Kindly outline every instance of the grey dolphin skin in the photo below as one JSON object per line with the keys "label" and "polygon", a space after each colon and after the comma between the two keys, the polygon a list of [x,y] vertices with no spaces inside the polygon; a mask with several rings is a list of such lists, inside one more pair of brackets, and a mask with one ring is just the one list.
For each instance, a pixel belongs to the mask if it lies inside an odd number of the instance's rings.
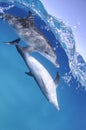
{"label": "grey dolphin skin", "polygon": [[57,97],[56,88],[58,85],[59,80],[59,76],[57,72],[57,75],[55,81],[54,81],[49,73],[42,64],[33,57],[27,52],[25,52],[21,46],[17,45],[16,44],[16,48],[17,50],[24,60],[24,61],[29,69],[31,71],[25,73],[29,75],[29,76],[33,76],[38,85],[42,92],[45,96],[47,100],[55,106],[58,111],[59,109],[59,107]]}
{"label": "grey dolphin skin", "polygon": [[[6,22],[13,27],[13,28],[18,35],[20,40],[23,40],[28,46],[29,44],[29,47],[33,48],[32,51],[38,51],[40,53],[50,61],[57,67],[59,67],[59,65],[56,60],[57,60],[57,57],[53,48],[49,42],[44,36],[37,28],[35,25],[34,18],[34,16],[32,12],[30,11],[29,10],[28,16],[23,18],[19,17],[20,16],[16,16],[9,14],[0,14],[0,18],[4,21]],[[9,41],[10,45],[11,44],[14,42],[15,42],[15,40],[13,41]],[[28,52],[28,47],[27,50]]]}

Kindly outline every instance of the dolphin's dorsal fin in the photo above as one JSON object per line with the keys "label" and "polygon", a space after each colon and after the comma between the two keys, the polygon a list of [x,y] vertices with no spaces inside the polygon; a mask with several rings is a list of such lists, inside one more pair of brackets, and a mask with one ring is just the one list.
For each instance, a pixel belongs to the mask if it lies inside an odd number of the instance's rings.
{"label": "dolphin's dorsal fin", "polygon": [[31,26],[34,26],[34,17],[32,12],[30,10],[28,16],[29,17],[27,17]]}
{"label": "dolphin's dorsal fin", "polygon": [[2,43],[4,43],[12,45],[15,45],[19,43],[20,42],[20,38],[18,38],[12,41],[4,42]]}
{"label": "dolphin's dorsal fin", "polygon": [[33,14],[30,10],[29,13],[29,17],[33,17]]}
{"label": "dolphin's dorsal fin", "polygon": [[57,88],[59,81],[60,77],[58,73],[59,72],[57,72],[55,80],[54,80],[56,87]]}
{"label": "dolphin's dorsal fin", "polygon": [[30,76],[32,76],[34,75],[30,72],[32,71],[28,72],[26,72],[24,73]]}

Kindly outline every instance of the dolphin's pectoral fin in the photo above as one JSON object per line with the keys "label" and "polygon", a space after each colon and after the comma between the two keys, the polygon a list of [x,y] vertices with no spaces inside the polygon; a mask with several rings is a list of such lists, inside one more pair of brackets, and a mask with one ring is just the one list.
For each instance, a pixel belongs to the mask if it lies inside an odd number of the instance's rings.
{"label": "dolphin's pectoral fin", "polygon": [[54,81],[56,86],[56,88],[57,88],[60,76],[59,77],[58,71],[55,79]]}
{"label": "dolphin's pectoral fin", "polygon": [[3,42],[11,45],[15,45],[18,44],[20,42],[20,38],[18,38],[12,41],[5,42]]}
{"label": "dolphin's pectoral fin", "polygon": [[30,72],[32,71],[28,72],[26,72],[24,73],[30,76],[32,76],[34,75]]}

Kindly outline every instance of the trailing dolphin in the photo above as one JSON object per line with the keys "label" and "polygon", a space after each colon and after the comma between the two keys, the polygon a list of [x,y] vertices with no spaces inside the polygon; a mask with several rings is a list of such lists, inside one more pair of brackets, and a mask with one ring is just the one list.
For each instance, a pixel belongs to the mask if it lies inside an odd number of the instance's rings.
{"label": "trailing dolphin", "polygon": [[31,72],[26,72],[26,74],[30,75],[28,76],[33,76],[39,87],[49,102],[51,102],[59,111],[59,107],[57,97],[56,88],[58,85],[59,80],[59,76],[57,72],[57,75],[55,81],[54,81],[49,73],[42,64],[33,57],[27,52],[24,51],[23,48],[18,45],[16,45],[16,47],[18,51],[24,60],[26,64],[30,71]]}
{"label": "trailing dolphin", "polygon": [[[28,46],[29,44],[29,49],[30,47],[33,48],[32,51],[38,51],[40,53],[49,60],[56,66],[59,67],[59,66],[56,60],[57,60],[57,57],[55,53],[53,48],[49,42],[44,36],[37,28],[35,25],[33,13],[30,10],[29,13],[27,17],[22,18],[18,16],[16,16],[9,14],[3,13],[5,14],[0,14],[0,18],[4,21],[6,22],[13,27],[15,31],[18,34],[19,38],[17,39],[23,40]],[[14,43],[16,39],[13,41],[9,41],[10,44]],[[28,52],[28,47],[27,50]]]}

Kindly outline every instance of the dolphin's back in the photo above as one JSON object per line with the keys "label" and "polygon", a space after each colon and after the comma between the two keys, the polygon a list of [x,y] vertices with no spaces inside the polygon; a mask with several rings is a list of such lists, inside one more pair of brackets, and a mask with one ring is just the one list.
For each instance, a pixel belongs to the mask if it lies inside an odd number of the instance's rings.
{"label": "dolphin's back", "polygon": [[29,12],[28,15],[28,17],[23,17],[23,18],[18,16],[14,16],[10,14],[3,14],[2,17],[3,21],[5,21],[10,25],[12,26],[15,31],[19,36],[19,38],[23,40],[27,45],[35,47],[34,48],[34,50],[38,51],[40,53],[49,60],[56,66],[59,67],[58,63],[57,62],[57,57],[55,52],[51,44],[45,37],[38,29],[35,24],[34,19],[33,13],[31,12]]}

